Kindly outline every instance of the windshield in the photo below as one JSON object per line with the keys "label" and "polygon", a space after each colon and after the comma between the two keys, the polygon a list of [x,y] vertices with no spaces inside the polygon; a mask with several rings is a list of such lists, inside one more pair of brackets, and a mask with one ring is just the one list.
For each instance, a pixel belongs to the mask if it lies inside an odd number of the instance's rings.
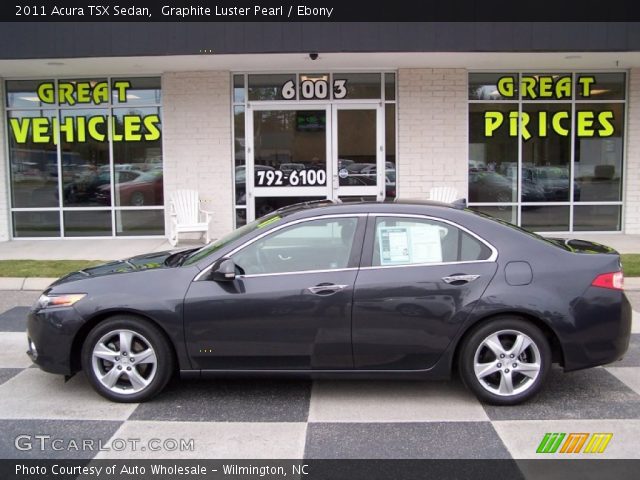
{"label": "windshield", "polygon": [[255,220],[231,232],[225,236],[212,242],[193,252],[187,257],[183,263],[183,265],[189,265],[193,264],[215,252],[226,245],[238,239],[247,234],[271,224],[281,219],[282,215],[278,211]]}

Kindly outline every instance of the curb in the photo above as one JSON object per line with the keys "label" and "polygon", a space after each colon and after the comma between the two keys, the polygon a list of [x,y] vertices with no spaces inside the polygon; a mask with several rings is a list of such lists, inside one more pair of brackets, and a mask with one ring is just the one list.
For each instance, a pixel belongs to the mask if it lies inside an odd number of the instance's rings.
{"label": "curb", "polygon": [[57,280],[57,278],[45,277],[0,277],[0,290],[42,291],[45,290],[50,284]]}

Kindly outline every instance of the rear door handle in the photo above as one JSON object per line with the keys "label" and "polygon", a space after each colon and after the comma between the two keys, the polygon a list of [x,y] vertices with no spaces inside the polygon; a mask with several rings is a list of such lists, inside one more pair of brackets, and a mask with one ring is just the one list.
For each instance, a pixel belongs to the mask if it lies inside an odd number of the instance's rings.
{"label": "rear door handle", "polygon": [[459,275],[454,275],[442,277],[442,279],[445,283],[459,285],[465,284],[473,281],[480,277],[480,275],[466,274],[457,274]]}
{"label": "rear door handle", "polygon": [[310,293],[321,296],[325,296],[332,295],[348,287],[350,285],[326,284],[321,284],[314,286],[306,288]]}

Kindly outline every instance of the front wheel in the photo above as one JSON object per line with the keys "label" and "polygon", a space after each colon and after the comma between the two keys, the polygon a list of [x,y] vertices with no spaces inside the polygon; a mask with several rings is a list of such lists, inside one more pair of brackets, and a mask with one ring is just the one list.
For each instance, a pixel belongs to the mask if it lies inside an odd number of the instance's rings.
{"label": "front wheel", "polygon": [[551,365],[551,350],[544,334],[536,327],[523,319],[512,317],[500,317],[480,326],[465,339],[460,350],[459,363],[459,371],[465,385],[476,394],[479,399],[487,403],[498,405],[514,405],[528,400],[537,394],[543,384]]}
{"label": "front wheel", "polygon": [[142,402],[150,399],[163,389],[173,373],[174,367],[173,353],[169,344],[162,332],[153,324],[140,318],[124,315],[120,315],[101,322],[89,333],[84,343],[81,355],[83,369],[94,389],[103,396],[113,401],[126,403],[133,402]]}

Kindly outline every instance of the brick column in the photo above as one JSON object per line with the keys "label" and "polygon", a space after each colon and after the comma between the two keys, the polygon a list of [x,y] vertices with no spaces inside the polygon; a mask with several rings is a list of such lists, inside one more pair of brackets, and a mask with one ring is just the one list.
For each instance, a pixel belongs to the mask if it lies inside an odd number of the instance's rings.
{"label": "brick column", "polygon": [[640,68],[635,68],[630,71],[628,98],[628,119],[626,140],[627,148],[627,155],[625,159],[625,167],[624,172],[626,188],[624,211],[624,217],[625,233],[634,234],[640,234]]}
{"label": "brick column", "polygon": [[168,231],[169,199],[171,192],[177,189],[196,189],[214,212],[210,228],[211,238],[218,238],[232,230],[233,226],[231,134],[230,85],[230,72],[215,72],[191,72],[167,73],[163,75],[163,135],[164,183],[166,203],[167,232]]}
{"label": "brick column", "polygon": [[449,186],[457,188],[461,198],[467,196],[468,132],[467,73],[466,69],[428,69],[400,69],[398,75],[398,129],[399,133],[398,192],[400,198],[428,199],[430,189],[435,186]]}

